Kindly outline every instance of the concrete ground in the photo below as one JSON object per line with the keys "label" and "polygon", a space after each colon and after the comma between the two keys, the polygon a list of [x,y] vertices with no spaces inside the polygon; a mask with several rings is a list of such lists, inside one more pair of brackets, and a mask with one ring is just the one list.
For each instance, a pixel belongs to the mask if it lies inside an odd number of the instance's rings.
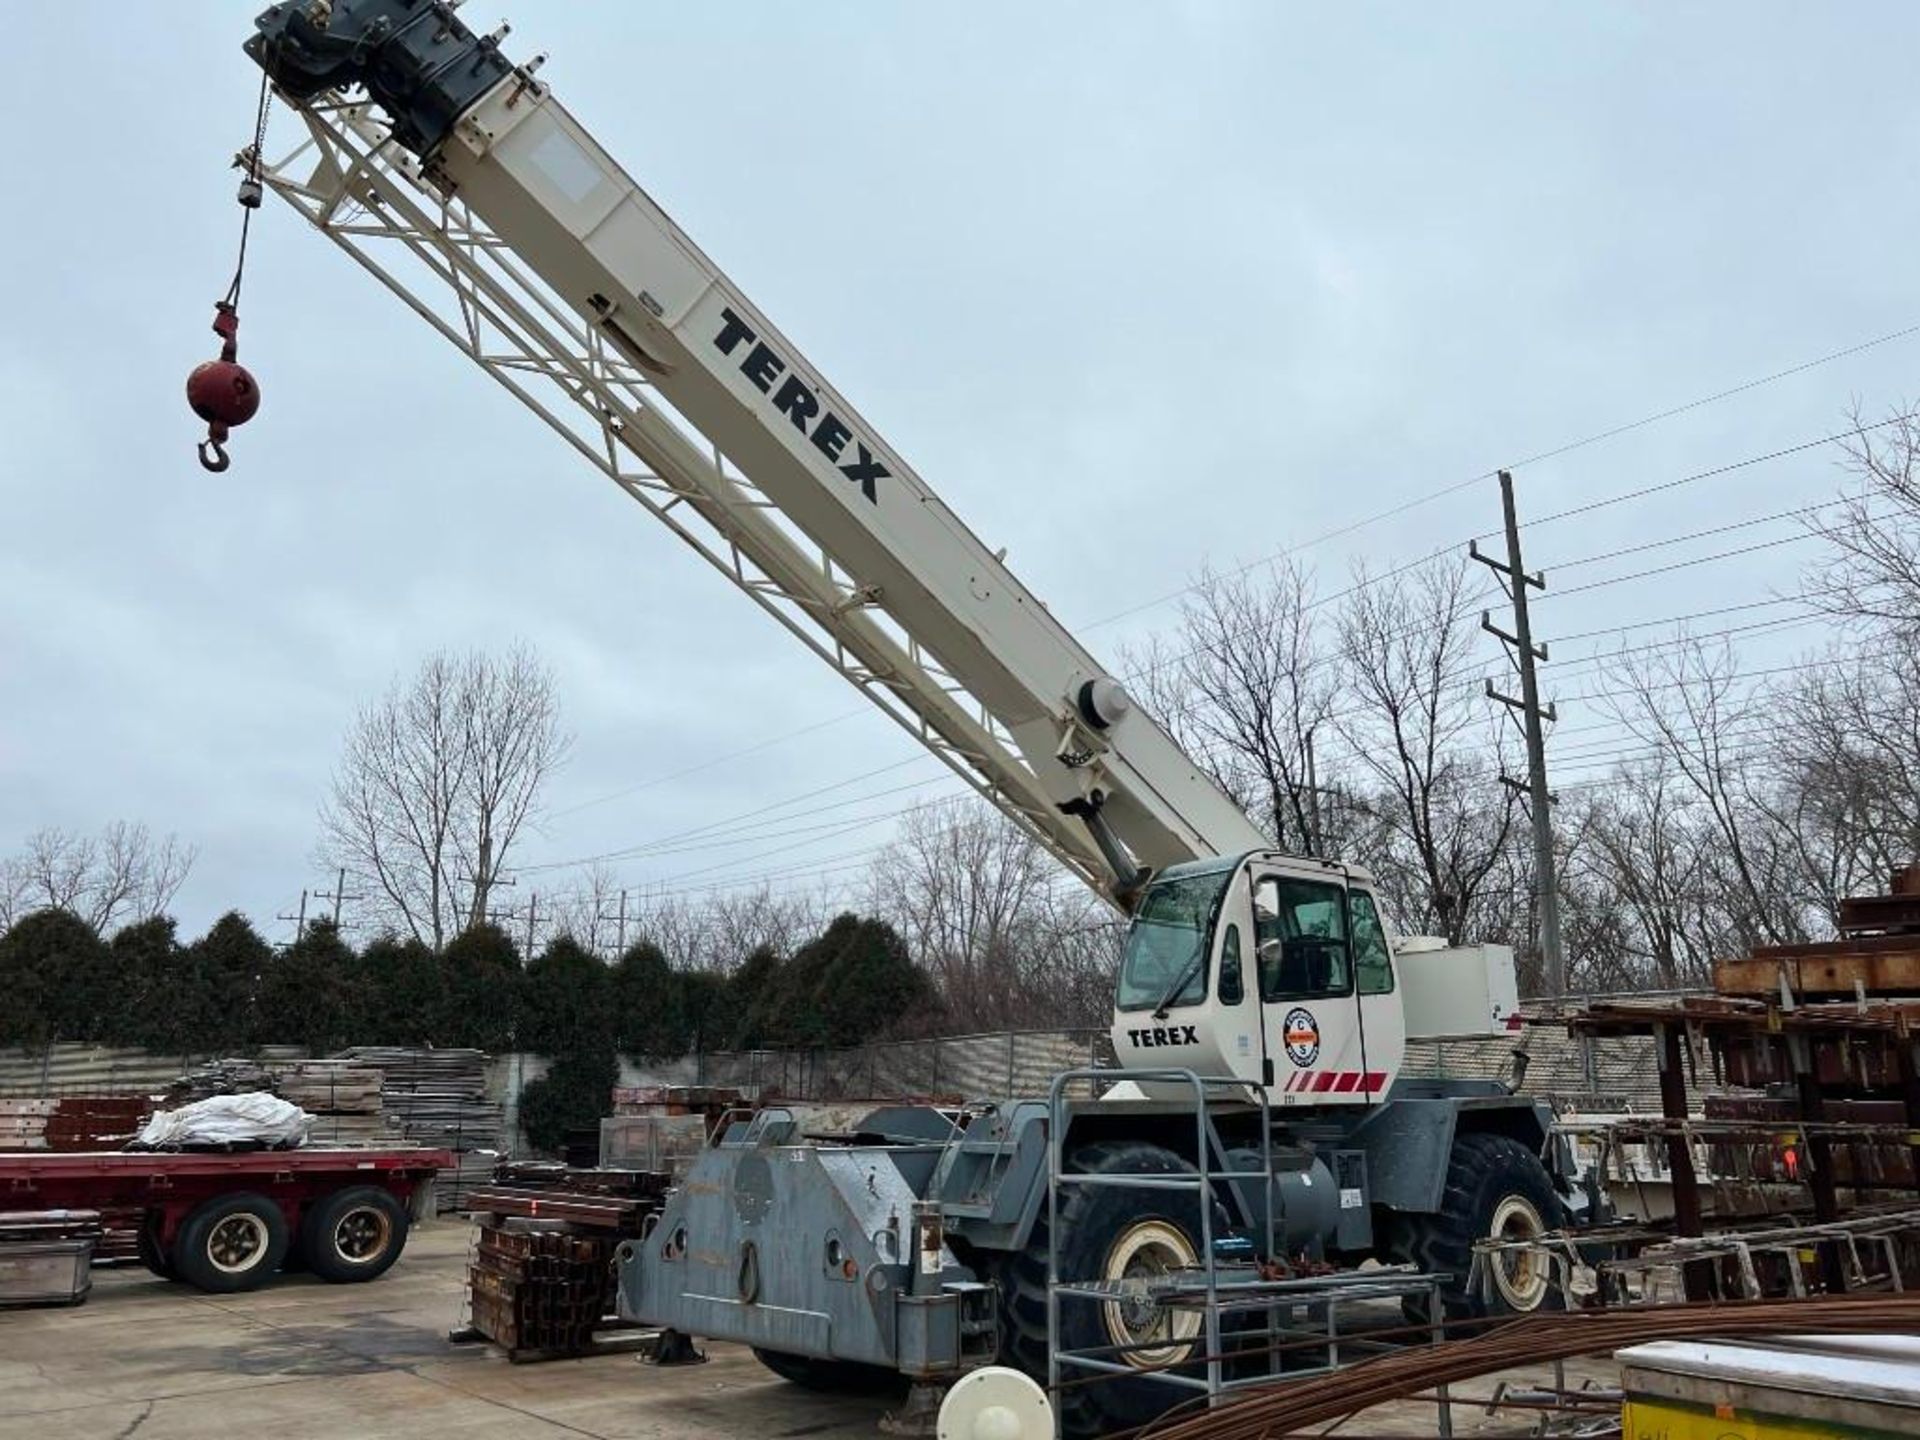
{"label": "concrete ground", "polygon": [[[786,1437],[872,1437],[887,1400],[808,1392],[776,1379],[740,1347],[711,1345],[708,1365],[663,1371],[628,1353],[514,1366],[486,1346],[450,1346],[445,1334],[459,1322],[469,1231],[449,1219],[417,1231],[397,1268],[369,1286],[335,1286],[297,1275],[241,1297],[210,1297],[131,1268],[97,1269],[90,1300],[74,1308],[0,1311],[0,1440],[404,1440],[587,1437],[591,1440],[782,1440]],[[1385,1406],[1348,1428],[1371,1435],[1434,1435],[1432,1405]],[[1525,1434],[1530,1417],[1512,1415],[1497,1423],[1464,1408],[1456,1416],[1456,1434]]]}

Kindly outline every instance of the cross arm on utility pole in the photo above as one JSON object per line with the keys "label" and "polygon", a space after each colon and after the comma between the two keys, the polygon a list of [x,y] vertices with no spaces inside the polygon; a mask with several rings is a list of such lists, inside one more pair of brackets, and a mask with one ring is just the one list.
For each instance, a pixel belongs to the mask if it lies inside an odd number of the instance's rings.
{"label": "cross arm on utility pole", "polygon": [[1478,546],[1477,540],[1469,539],[1469,557],[1487,566],[1512,582],[1517,581],[1525,586],[1541,590],[1546,588],[1545,572],[1527,573],[1510,560],[1483,553]]}
{"label": "cross arm on utility pole", "polygon": [[[1507,632],[1492,621],[1490,611],[1483,610],[1481,618],[1481,628],[1515,649],[1521,648],[1521,641],[1517,636]],[[1532,642],[1530,647],[1537,659],[1544,661],[1549,659],[1548,645],[1544,642]]]}
{"label": "cross arm on utility pole", "polygon": [[1508,695],[1496,689],[1493,681],[1489,678],[1485,683],[1485,693],[1487,698],[1494,700],[1524,714],[1530,710],[1537,708],[1539,715],[1549,723],[1557,723],[1557,710],[1553,701],[1538,707],[1529,706],[1526,700]]}

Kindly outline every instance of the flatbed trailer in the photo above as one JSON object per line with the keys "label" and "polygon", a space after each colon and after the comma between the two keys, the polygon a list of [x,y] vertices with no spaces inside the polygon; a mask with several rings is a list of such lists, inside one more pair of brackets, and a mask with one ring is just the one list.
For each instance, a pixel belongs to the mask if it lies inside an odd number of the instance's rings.
{"label": "flatbed trailer", "polygon": [[154,1273],[218,1294],[254,1289],[288,1265],[298,1265],[332,1282],[355,1283],[377,1278],[400,1256],[412,1218],[430,1212],[435,1172],[454,1163],[448,1151],[391,1146],[376,1148],[225,1152],[109,1152],[0,1154],[0,1210],[96,1210],[138,1231],[140,1260]]}

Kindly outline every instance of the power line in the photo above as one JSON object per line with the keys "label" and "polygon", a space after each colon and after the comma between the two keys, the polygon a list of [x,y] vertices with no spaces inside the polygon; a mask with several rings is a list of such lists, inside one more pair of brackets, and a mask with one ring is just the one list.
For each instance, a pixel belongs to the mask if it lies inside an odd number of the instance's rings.
{"label": "power line", "polygon": [[[1852,345],[1631,421],[1608,428],[1447,485],[1292,546],[1282,548],[1226,573],[1231,577],[1293,555],[1490,480],[1496,479],[1501,470],[1516,470],[1587,447],[1819,367],[1919,333],[1920,325],[1913,325]],[[1175,590],[1089,623],[1082,629],[1097,629],[1200,589],[1204,581]],[[1488,539],[1491,533],[1471,538]],[[1446,549],[1457,549],[1464,540]]]}

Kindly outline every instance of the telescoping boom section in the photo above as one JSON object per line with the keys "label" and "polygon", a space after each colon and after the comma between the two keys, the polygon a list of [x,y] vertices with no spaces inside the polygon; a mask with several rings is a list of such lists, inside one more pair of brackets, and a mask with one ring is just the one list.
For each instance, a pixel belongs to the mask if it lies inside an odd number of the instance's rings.
{"label": "telescoping boom section", "polygon": [[[265,11],[247,48],[306,120],[310,139],[295,158],[266,168],[265,180],[517,390],[556,380],[560,398],[541,402],[549,419],[781,619],[1099,891],[1129,908],[1146,873],[1204,856],[1240,853],[1269,843],[1240,811],[802,354],[636,184],[525,64],[517,67],[441,5],[419,0],[290,0]],[[391,238],[434,278],[425,285],[390,262]]]}

